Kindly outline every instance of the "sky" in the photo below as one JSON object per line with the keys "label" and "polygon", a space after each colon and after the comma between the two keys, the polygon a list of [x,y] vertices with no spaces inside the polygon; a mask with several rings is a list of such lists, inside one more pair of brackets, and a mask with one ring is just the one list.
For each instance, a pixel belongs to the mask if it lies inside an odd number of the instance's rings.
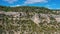
{"label": "sky", "polygon": [[60,9],[60,0],[0,0],[0,5],[5,6],[9,6],[13,7],[18,6],[32,6],[45,7],[51,9]]}

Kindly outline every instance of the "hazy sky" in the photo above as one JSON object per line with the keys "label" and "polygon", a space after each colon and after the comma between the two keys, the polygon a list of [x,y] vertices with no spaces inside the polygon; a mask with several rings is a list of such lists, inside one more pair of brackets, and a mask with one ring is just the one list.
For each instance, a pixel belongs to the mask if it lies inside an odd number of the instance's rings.
{"label": "hazy sky", "polygon": [[60,0],[0,0],[0,5],[7,6],[39,6],[42,7],[40,6],[45,7],[52,9],[60,9]]}

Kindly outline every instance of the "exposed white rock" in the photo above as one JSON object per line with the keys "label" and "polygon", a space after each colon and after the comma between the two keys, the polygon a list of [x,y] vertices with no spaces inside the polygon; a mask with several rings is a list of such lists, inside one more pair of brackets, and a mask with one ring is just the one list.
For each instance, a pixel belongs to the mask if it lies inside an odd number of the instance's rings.
{"label": "exposed white rock", "polygon": [[51,15],[47,14],[40,14],[41,17],[45,19],[42,20],[42,22],[45,21],[48,23],[50,23],[50,17],[49,16]]}
{"label": "exposed white rock", "polygon": [[32,21],[38,25],[39,25],[39,24],[41,20],[40,21],[39,17],[37,13],[31,18]]}
{"label": "exposed white rock", "polygon": [[60,22],[60,15],[54,15],[53,13],[52,17],[55,18],[56,21],[59,22]]}

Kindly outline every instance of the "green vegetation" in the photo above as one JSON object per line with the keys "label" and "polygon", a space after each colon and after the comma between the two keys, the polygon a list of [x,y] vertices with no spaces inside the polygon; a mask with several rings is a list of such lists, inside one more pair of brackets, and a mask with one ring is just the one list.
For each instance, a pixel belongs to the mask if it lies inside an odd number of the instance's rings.
{"label": "green vegetation", "polygon": [[0,6],[0,10],[7,11],[7,12],[11,11],[14,12],[12,11],[17,12],[28,12],[26,13],[31,12],[42,13],[50,13],[52,11],[50,9],[42,7],[35,7],[31,6],[33,7],[26,6],[14,7],[8,7]]}
{"label": "green vegetation", "polygon": [[[0,10],[8,12],[10,11],[11,12],[22,12],[31,13],[29,12],[38,13],[43,13],[47,14],[45,13],[49,14],[60,14],[60,11],[59,13],[60,10],[55,10],[50,9],[43,7],[37,7],[31,6],[33,7],[29,6],[24,6],[16,7],[12,7],[0,6]],[[56,12],[58,11],[58,13]],[[54,11],[55,11],[55,12],[54,13]]]}

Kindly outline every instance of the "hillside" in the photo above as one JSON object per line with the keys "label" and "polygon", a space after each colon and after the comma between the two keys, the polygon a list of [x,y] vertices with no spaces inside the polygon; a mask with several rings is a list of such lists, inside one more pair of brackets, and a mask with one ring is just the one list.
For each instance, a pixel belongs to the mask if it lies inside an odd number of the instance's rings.
{"label": "hillside", "polygon": [[37,7],[31,6],[33,7],[29,6],[25,6],[15,7],[8,7],[0,6],[0,10],[6,11],[10,11],[21,12],[22,11],[23,12],[27,12],[25,11],[30,12],[38,12],[42,11],[43,13],[44,10],[49,11],[50,9],[43,7]]}
{"label": "hillside", "polygon": [[52,10],[47,8],[41,7],[31,7],[27,6],[15,7],[6,7],[0,6],[0,34],[60,34],[60,10]]}
{"label": "hillside", "polygon": [[[60,14],[59,10],[60,12],[60,10],[53,9],[49,9],[44,7],[40,7],[28,6],[24,6],[16,7],[12,7],[0,6],[0,10],[7,12],[11,11],[12,12],[31,12],[42,13],[46,13],[50,14],[48,13],[57,14],[58,11]],[[54,11],[55,11],[55,12],[54,13]]]}

